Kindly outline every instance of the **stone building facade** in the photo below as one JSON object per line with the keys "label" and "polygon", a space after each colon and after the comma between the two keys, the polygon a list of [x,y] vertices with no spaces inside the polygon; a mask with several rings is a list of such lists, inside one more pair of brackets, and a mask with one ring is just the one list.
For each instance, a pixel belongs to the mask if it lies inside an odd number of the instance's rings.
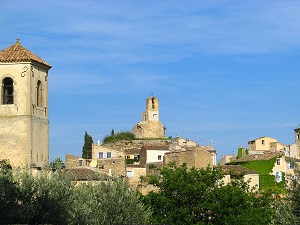
{"label": "stone building facade", "polygon": [[1,51],[0,52],[0,80],[1,84],[0,101],[0,159],[8,159],[10,163],[13,167],[17,167],[30,166],[38,169],[48,163],[49,157],[49,131],[48,108],[48,71],[51,67],[48,63],[22,46],[18,39],[15,44]]}
{"label": "stone building facade", "polygon": [[137,138],[164,138],[165,129],[163,124],[159,121],[159,102],[157,98],[153,96],[151,96],[146,99],[146,111],[142,113],[142,120],[133,127],[132,132]]}
{"label": "stone building facade", "polygon": [[216,150],[214,150],[212,146],[199,146],[197,147],[187,148],[181,151],[174,151],[165,153],[163,161],[163,164],[166,165],[172,162],[173,162],[177,165],[175,166],[180,166],[184,163],[186,164],[188,168],[193,168],[191,167],[200,168],[205,168],[209,166],[209,167],[214,168],[212,167],[216,165]]}

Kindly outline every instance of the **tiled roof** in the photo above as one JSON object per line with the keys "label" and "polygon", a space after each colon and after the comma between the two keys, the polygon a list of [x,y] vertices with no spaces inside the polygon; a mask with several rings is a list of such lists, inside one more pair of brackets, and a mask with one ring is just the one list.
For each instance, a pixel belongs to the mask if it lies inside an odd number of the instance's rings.
{"label": "tiled roof", "polygon": [[169,150],[169,146],[167,145],[145,145],[141,148],[143,148],[147,150]]}
{"label": "tiled roof", "polygon": [[131,149],[125,149],[125,154],[140,154],[141,149],[133,148]]}
{"label": "tiled roof", "polygon": [[268,153],[266,152],[262,154],[250,154],[236,160],[232,161],[233,163],[238,162],[254,161],[257,160],[268,160],[273,159],[273,158],[284,154],[281,152],[272,152]]}
{"label": "tiled roof", "polygon": [[245,174],[258,174],[258,172],[251,170],[247,168],[243,167],[239,165],[224,165],[218,168],[221,168],[222,172],[224,172],[226,174],[236,175]]}
{"label": "tiled roof", "polygon": [[0,62],[4,63],[21,62],[37,62],[51,68],[51,65],[46,62],[36,55],[27,49],[22,46],[21,45],[18,39],[17,39],[16,43],[13,45],[7,48],[0,51]]}
{"label": "tiled roof", "polygon": [[101,179],[101,174],[96,171],[86,168],[70,168],[72,169],[67,169],[64,171],[72,173],[74,177],[77,181],[89,180],[102,180],[103,178]]}

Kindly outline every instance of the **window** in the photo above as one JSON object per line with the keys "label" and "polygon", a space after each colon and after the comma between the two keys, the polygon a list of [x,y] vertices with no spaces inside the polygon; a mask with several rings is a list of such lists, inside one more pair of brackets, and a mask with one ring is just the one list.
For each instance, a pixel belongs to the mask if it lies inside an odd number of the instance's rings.
{"label": "window", "polygon": [[100,159],[113,158],[114,156],[112,152],[99,152],[98,155],[99,160]]}
{"label": "window", "polygon": [[127,173],[127,177],[134,177],[134,172],[133,171],[129,171],[128,169]]}
{"label": "window", "polygon": [[151,99],[152,103],[152,109],[154,109],[154,107],[155,109],[154,98]]}
{"label": "window", "polygon": [[83,166],[83,160],[79,160],[79,165],[80,167]]}
{"label": "window", "polygon": [[162,155],[158,155],[158,160],[162,160]]}
{"label": "window", "polygon": [[295,168],[295,164],[290,162],[288,164],[288,169],[294,169]]}
{"label": "window", "polygon": [[281,158],[277,158],[279,159],[276,159],[276,163],[277,165],[281,165]]}
{"label": "window", "polygon": [[262,140],[262,145],[265,145],[265,140]]}
{"label": "window", "polygon": [[130,159],[130,156],[128,155],[127,154],[126,159]]}
{"label": "window", "polygon": [[2,104],[12,104],[14,103],[13,92],[14,94],[13,79],[7,77],[3,79],[2,86]]}
{"label": "window", "polygon": [[37,82],[37,106],[40,106],[41,108],[42,104],[42,84],[40,80]]}
{"label": "window", "polygon": [[134,159],[140,159],[140,155],[134,155]]}

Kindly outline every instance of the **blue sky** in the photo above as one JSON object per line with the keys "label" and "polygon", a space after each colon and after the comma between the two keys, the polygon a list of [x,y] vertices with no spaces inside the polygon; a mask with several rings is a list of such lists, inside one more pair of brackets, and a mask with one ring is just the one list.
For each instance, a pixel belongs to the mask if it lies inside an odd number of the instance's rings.
{"label": "blue sky", "polygon": [[236,153],[239,146],[247,147],[247,141],[263,136],[270,136],[285,144],[294,143],[294,129],[300,122],[299,110],[300,70],[300,1],[143,1],[93,1],[89,0],[81,1],[12,1],[0,0],[0,50],[10,46],[19,38],[22,45],[52,65],[49,76],[50,161],[59,156],[64,159],[66,153],[81,155],[85,130],[96,140],[101,140],[114,129],[116,131],[129,131],[141,118],[141,114],[145,109],[145,99],[153,93],[160,101],[160,120],[166,127],[166,137],[178,135],[198,142],[202,145],[213,143],[220,159],[221,155]]}

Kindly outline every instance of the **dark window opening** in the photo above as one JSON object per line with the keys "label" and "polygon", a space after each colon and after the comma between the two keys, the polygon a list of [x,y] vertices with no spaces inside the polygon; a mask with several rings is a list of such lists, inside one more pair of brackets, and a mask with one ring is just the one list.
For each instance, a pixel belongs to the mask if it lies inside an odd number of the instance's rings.
{"label": "dark window opening", "polygon": [[13,79],[12,79],[8,77],[6,79],[5,77],[2,83],[2,104],[13,104],[14,102],[14,98],[13,94],[14,90],[13,83]]}
{"label": "dark window opening", "polygon": [[155,98],[150,99],[152,100],[152,109],[154,109],[155,108],[154,99]]}
{"label": "dark window opening", "polygon": [[40,80],[37,82],[37,106],[40,106],[41,108],[42,104],[42,84]]}

